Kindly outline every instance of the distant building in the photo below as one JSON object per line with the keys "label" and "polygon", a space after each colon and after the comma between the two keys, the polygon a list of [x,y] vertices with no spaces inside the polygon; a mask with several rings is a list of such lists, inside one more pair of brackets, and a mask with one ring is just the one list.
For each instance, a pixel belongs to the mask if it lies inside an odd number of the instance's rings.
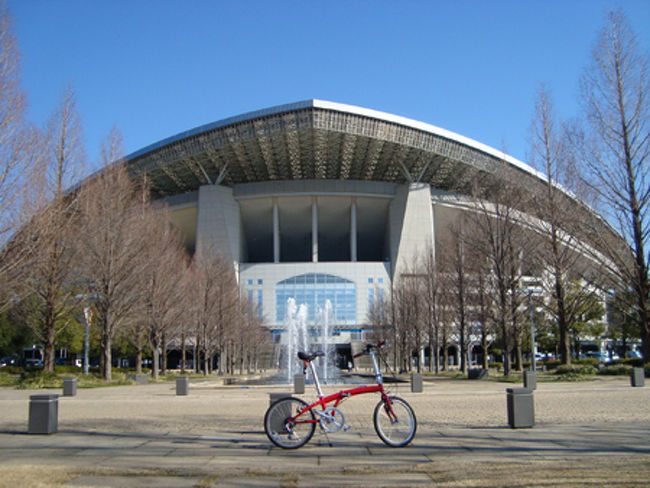
{"label": "distant building", "polygon": [[532,191],[544,189],[545,177],[523,163],[483,144],[428,124],[372,110],[318,100],[309,100],[241,115],[189,130],[127,156],[127,167],[135,178],[147,174],[155,198],[167,202],[174,222],[182,232],[191,251],[220,252],[232,260],[242,292],[257,306],[267,325],[281,337],[288,297],[309,305],[309,322],[317,321],[317,312],[328,299],[332,304],[337,341],[344,343],[361,339],[367,325],[369,306],[389,293],[392,282],[417,255],[444,244],[449,225],[460,213],[472,207],[470,184],[474,177],[496,172],[496,168],[506,166],[505,178],[516,178]]}

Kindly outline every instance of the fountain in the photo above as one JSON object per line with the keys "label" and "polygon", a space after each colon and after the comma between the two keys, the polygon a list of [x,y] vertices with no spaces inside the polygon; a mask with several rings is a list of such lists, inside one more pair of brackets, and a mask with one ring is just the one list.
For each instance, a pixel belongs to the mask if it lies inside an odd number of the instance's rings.
{"label": "fountain", "polygon": [[287,302],[285,322],[285,327],[286,340],[282,368],[285,373],[280,375],[289,383],[293,382],[294,375],[301,373],[301,366],[297,358],[297,351],[312,352],[319,350],[324,352],[326,356],[318,359],[319,377],[323,383],[331,382],[336,376],[334,365],[334,346],[331,341],[332,335],[331,331],[332,303],[327,299],[323,308],[318,310],[316,322],[313,327],[308,327],[308,311],[306,303],[297,306],[294,298],[289,298]]}
{"label": "fountain", "polygon": [[301,304],[299,308],[295,302],[295,298],[289,298],[287,302],[287,311],[285,319],[287,344],[286,345],[286,352],[282,369],[286,371],[286,376],[287,382],[292,382],[294,375],[298,373],[299,366],[296,358],[298,350],[309,351],[309,347],[307,323],[308,312],[306,304]]}

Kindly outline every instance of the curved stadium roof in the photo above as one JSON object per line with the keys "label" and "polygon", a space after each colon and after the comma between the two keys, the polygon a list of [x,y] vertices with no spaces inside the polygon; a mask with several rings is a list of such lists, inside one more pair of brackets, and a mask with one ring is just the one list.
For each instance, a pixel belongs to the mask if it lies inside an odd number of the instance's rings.
{"label": "curved stadium roof", "polygon": [[318,100],[308,100],[249,113],[215,122],[181,133],[126,156],[127,166],[132,175],[137,177],[146,174],[151,184],[154,197],[164,197],[196,190],[201,185],[217,183],[228,185],[257,181],[315,179],[384,181],[398,183],[421,181],[440,189],[466,193],[473,178],[478,173],[492,173],[506,161],[508,172],[532,189],[543,183],[546,178],[525,164],[478,142],[428,124],[368,109]]}

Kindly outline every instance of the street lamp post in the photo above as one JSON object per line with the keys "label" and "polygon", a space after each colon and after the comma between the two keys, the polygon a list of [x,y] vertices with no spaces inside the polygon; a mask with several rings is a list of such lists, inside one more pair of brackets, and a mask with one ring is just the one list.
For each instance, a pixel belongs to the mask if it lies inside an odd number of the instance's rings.
{"label": "street lamp post", "polygon": [[531,363],[532,371],[535,372],[536,370],[536,355],[537,351],[536,344],[535,332],[534,315],[534,309],[532,305],[532,291],[530,291],[528,295],[529,300],[530,314],[530,321],[531,343]]}
{"label": "street lamp post", "polygon": [[84,350],[83,374],[88,376],[89,372],[89,331],[90,325],[92,318],[92,310],[89,306],[84,308],[85,325]]}

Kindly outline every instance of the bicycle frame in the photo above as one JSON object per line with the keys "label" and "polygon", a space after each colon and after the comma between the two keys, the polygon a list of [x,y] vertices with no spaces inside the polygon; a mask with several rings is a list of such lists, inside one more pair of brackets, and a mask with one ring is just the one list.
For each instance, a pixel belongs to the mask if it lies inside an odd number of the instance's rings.
{"label": "bicycle frame", "polygon": [[375,373],[375,380],[377,384],[373,385],[367,385],[339,391],[324,397],[313,361],[303,361],[305,367],[309,365],[319,397],[319,400],[309,405],[303,409],[294,416],[289,421],[295,424],[306,423],[316,423],[321,422],[319,418],[300,420],[296,420],[306,412],[320,406],[323,411],[326,409],[329,403],[334,402],[333,407],[337,408],[340,403],[344,400],[351,397],[362,394],[379,392],[386,405],[389,416],[396,421],[396,417],[391,406],[390,400],[384,389],[383,382],[383,376],[378,364],[374,351],[369,351],[371,356]]}

